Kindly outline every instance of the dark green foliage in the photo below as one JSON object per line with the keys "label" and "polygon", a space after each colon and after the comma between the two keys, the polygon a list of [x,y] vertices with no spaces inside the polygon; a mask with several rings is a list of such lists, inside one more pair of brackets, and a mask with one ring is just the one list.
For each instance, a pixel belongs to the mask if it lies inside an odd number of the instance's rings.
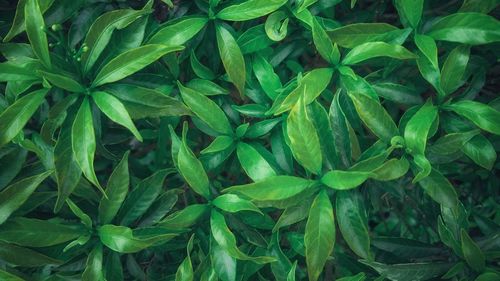
{"label": "dark green foliage", "polygon": [[479,281],[500,280],[500,165],[496,159],[500,146],[500,20],[499,0],[438,1],[434,0],[187,0],[110,0],[0,0],[0,237],[0,280],[19,281],[221,280],[226,281],[265,280],[292,281],[432,280]]}

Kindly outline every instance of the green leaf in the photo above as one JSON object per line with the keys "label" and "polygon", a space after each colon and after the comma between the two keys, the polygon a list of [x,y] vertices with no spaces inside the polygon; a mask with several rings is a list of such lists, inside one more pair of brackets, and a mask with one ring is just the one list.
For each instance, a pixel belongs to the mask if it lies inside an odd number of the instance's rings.
{"label": "green leaf", "polygon": [[411,30],[404,30],[399,29],[394,26],[384,23],[356,23],[354,24],[346,25],[329,31],[327,32],[334,43],[337,43],[339,46],[347,48],[352,48],[368,42],[375,42],[380,41],[388,43],[395,43],[399,44],[403,43]]}
{"label": "green leaf", "polygon": [[468,141],[463,145],[462,150],[465,154],[477,164],[484,168],[488,170],[492,169],[496,161],[497,155],[494,147],[488,139],[482,135],[477,135]]}
{"label": "green leaf", "polygon": [[51,175],[53,171],[49,171],[33,176],[24,178],[9,186],[4,189],[0,192],[0,225],[4,223],[14,211],[18,209],[22,205],[23,205],[44,179]]}
{"label": "green leaf", "polygon": [[159,30],[155,32],[151,38],[146,42],[149,44],[161,44],[169,46],[178,46],[183,45],[192,38],[199,32],[204,28],[208,21],[208,18],[204,17],[192,16],[194,17],[183,17],[179,20],[172,23],[168,22],[166,26],[162,26]]}
{"label": "green leaf", "polygon": [[197,91],[184,86],[178,81],[178,86],[183,100],[186,104],[193,112],[196,116],[206,123],[211,129],[222,134],[230,135],[234,134],[232,128],[226,116],[220,107],[213,101],[209,98]]}
{"label": "green leaf", "polygon": [[372,242],[373,246],[384,251],[392,253],[397,256],[401,258],[408,259],[412,259],[428,257],[432,255],[439,255],[443,250],[439,247],[428,244],[417,240],[413,240],[404,238],[392,237],[379,237],[373,239]]}
{"label": "green leaf", "polygon": [[251,145],[243,142],[239,142],[237,146],[237,156],[240,163],[243,169],[250,178],[254,181],[259,181],[276,175],[275,171],[261,154]]}
{"label": "green leaf", "polygon": [[398,134],[398,130],[394,122],[391,117],[380,103],[373,99],[363,94],[353,94],[349,93],[358,114],[363,122],[374,134],[388,144],[392,138]]}
{"label": "green leaf", "polygon": [[212,210],[210,220],[210,224],[212,236],[219,246],[220,246],[227,251],[229,255],[237,259],[244,260],[249,260],[259,264],[263,264],[268,263],[274,261],[274,258],[265,256],[251,257],[240,251],[237,247],[236,243],[236,239],[234,235],[227,226],[224,216],[215,210]]}
{"label": "green leaf", "polygon": [[46,247],[60,244],[74,239],[83,235],[87,232],[79,226],[58,224],[44,220],[32,219],[20,217],[13,218],[0,226],[0,240],[6,242],[29,247]]}
{"label": "green leaf", "polygon": [[359,63],[368,59],[379,57],[389,57],[397,59],[412,59],[417,57],[405,48],[399,45],[384,43],[386,42],[368,42],[355,47],[346,55],[342,61],[342,64],[347,65],[351,65]]}
{"label": "green leaf", "polygon": [[85,87],[78,82],[72,78],[68,76],[60,74],[47,72],[43,71],[39,71],[40,74],[51,83],[56,86],[62,89],[66,90],[70,92],[80,93],[86,91]]}
{"label": "green leaf", "polygon": [[125,127],[131,131],[138,140],[142,142],[143,140],[141,135],[135,126],[129,115],[127,110],[123,104],[117,98],[112,95],[102,91],[98,91],[91,94],[93,100],[96,104],[99,109],[110,119],[115,122]]}
{"label": "green leaf", "polygon": [[241,95],[243,96],[244,92],[246,76],[245,63],[244,59],[239,46],[233,36],[224,26],[220,25],[216,25],[216,34],[217,44],[219,51],[220,56],[230,81],[235,85]]}
{"label": "green leaf", "polygon": [[85,267],[85,269],[82,275],[82,281],[101,281],[105,280],[103,273],[103,249],[102,244],[98,244],[92,250],[88,256]]}
{"label": "green leaf", "polygon": [[420,185],[431,198],[443,206],[450,208],[457,206],[459,202],[457,193],[447,178],[442,175],[438,170],[432,169],[429,176],[419,181]]}
{"label": "green leaf", "polygon": [[144,237],[135,234],[130,228],[123,226],[119,226],[107,224],[100,227],[97,231],[101,242],[111,250],[122,253],[134,253],[150,247],[159,242],[167,242],[179,234],[176,233],[166,233],[162,231],[155,234],[148,235]]}
{"label": "green leaf", "polygon": [[2,280],[9,281],[25,281],[25,280],[21,278],[16,275],[10,273],[3,270],[0,270],[0,278],[2,278]]}
{"label": "green leaf", "polygon": [[26,32],[34,53],[47,68],[51,69],[51,61],[49,53],[48,46],[47,37],[44,30],[46,28],[43,16],[39,5],[38,0],[27,0],[24,8]]}
{"label": "green leaf", "polygon": [[325,60],[334,65],[338,64],[340,57],[340,53],[338,49],[337,45],[334,45],[328,35],[324,29],[314,17],[312,30],[314,45],[315,43],[316,48],[320,54]]}
{"label": "green leaf", "polygon": [[178,155],[178,165],[179,171],[182,176],[193,190],[198,194],[202,196],[206,199],[210,199],[210,193],[209,180],[201,162],[196,157],[189,147],[187,145],[186,135],[187,133],[187,125],[185,122],[183,131],[182,142]]}
{"label": "green leaf", "polygon": [[4,110],[0,115],[0,147],[1,147],[11,141],[23,128],[38,108],[43,102],[48,90],[46,89],[41,89],[32,92],[20,98],[15,102]]}
{"label": "green leaf", "polygon": [[444,17],[435,22],[427,32],[427,34],[436,40],[441,40],[472,45],[477,45],[491,43],[500,41],[500,22],[492,16],[480,13],[456,13]]}
{"label": "green leaf", "polygon": [[162,227],[176,229],[174,228],[180,229],[192,226],[207,213],[210,209],[209,205],[201,204],[191,204],[185,208],[170,215],[158,223],[158,226]]}
{"label": "green leaf", "polygon": [[335,228],[333,210],[330,200],[325,190],[322,190],[316,197],[313,202],[309,211],[309,215],[305,229],[304,244],[305,242],[307,269],[309,280],[313,281],[317,281],[329,256],[332,253],[335,241]]}
{"label": "green leaf", "polygon": [[189,240],[187,244],[187,257],[186,257],[178,268],[176,273],[176,277],[175,280],[178,281],[192,281],[194,278],[193,268],[192,266],[190,253],[192,250],[193,245],[194,233]]}
{"label": "green leaf", "polygon": [[106,85],[105,91],[120,99],[132,119],[140,119],[148,117],[177,116],[190,114],[189,109],[181,102],[156,90],[146,88],[128,84],[120,84],[114,83],[110,85]]}
{"label": "green leaf", "polygon": [[444,106],[444,109],[450,110],[468,119],[480,128],[493,134],[500,135],[500,112],[496,110],[489,106],[479,102],[467,100],[463,100]]}
{"label": "green leaf", "polygon": [[164,181],[168,174],[174,172],[174,170],[170,170],[160,170],[139,182],[128,195],[123,203],[117,216],[116,220],[121,225],[129,225],[143,215],[153,203],[160,193],[162,189]]}
{"label": "green leaf", "polygon": [[281,11],[276,11],[268,16],[264,26],[267,37],[272,40],[278,42],[282,40],[286,37],[288,30],[288,26],[289,20],[288,16],[285,12]]}
{"label": "green leaf", "polygon": [[416,29],[420,21],[422,14],[423,7],[424,1],[422,0],[397,0],[396,3],[396,7],[397,7],[401,17],[407,20],[412,28]]}
{"label": "green leaf", "polygon": [[76,160],[86,178],[93,184],[100,189],[104,195],[105,193],[100,184],[95,173],[94,166],[94,156],[96,148],[96,142],[91,109],[89,99],[85,97],[75,117],[72,127],[72,149]]}
{"label": "green leaf", "polygon": [[236,259],[229,255],[228,251],[223,248],[215,243],[212,243],[211,247],[211,251],[210,255],[213,269],[216,273],[219,278],[223,281],[236,281],[237,267],[237,263]]}
{"label": "green leaf", "polygon": [[252,61],[252,65],[253,71],[262,88],[265,92],[268,97],[274,100],[278,95],[278,90],[283,87],[280,78],[274,71],[273,67],[264,57],[257,53]]}
{"label": "green leaf", "polygon": [[[3,39],[3,42],[7,42],[25,30],[25,7],[27,0],[19,0],[17,4],[15,15],[10,29]],[[38,0],[38,4],[40,8],[42,15],[51,6],[54,0]]]}
{"label": "green leaf", "polygon": [[142,16],[150,12],[149,10],[118,9],[120,10],[114,10],[106,13],[97,18],[91,26],[87,34],[83,43],[88,47],[88,51],[83,53],[81,59],[84,73],[88,73],[100,56],[108,44],[115,29],[123,29]]}
{"label": "green leaf", "polygon": [[296,275],[297,261],[295,261],[292,266],[287,276],[287,280],[285,281],[295,281],[296,279],[295,277]]}
{"label": "green leaf", "polygon": [[434,69],[438,70],[439,69],[438,60],[438,52],[436,43],[432,37],[426,35],[416,34],[414,38],[415,44],[416,44],[418,48],[428,60],[430,62]]}
{"label": "green leaf", "polygon": [[[287,132],[290,142],[290,147],[294,157],[301,165],[309,171],[315,174],[320,174],[322,167],[322,154],[318,134],[314,125],[308,116],[304,99],[303,95],[292,109],[287,119]],[[308,88],[304,88],[304,92],[306,92]]]}
{"label": "green leaf", "polygon": [[396,281],[405,280],[426,280],[438,277],[447,272],[450,267],[454,264],[448,263],[434,262],[430,263],[426,262],[416,263],[392,264],[384,264],[377,262],[361,261],[362,263],[367,265],[371,267],[377,271],[380,275],[390,280]]}
{"label": "green leaf", "polygon": [[336,196],[336,216],[338,225],[344,239],[352,250],[355,253],[360,257],[369,260],[373,258],[370,252],[370,238],[368,230],[368,223],[362,199],[359,192],[351,191],[339,191]]}
{"label": "green leaf", "polygon": [[432,103],[429,99],[412,117],[408,122],[405,128],[404,134],[405,144],[412,154],[425,155],[425,149],[429,132],[433,123],[437,117],[438,110]]}
{"label": "green leaf", "polygon": [[200,152],[201,154],[214,153],[222,151],[234,145],[234,141],[233,137],[222,135],[221,136],[217,136],[210,144],[209,146],[208,146]]}
{"label": "green leaf", "polygon": [[314,101],[327,87],[332,77],[333,73],[333,69],[329,68],[319,68],[310,71],[303,76],[298,85],[293,91],[289,93],[287,97],[281,103],[281,104],[273,105],[274,111],[272,108],[270,112],[276,115],[280,114],[289,110],[297,104],[302,95],[305,103],[303,104],[307,105]]}
{"label": "green leaf", "polygon": [[485,267],[485,257],[483,253],[476,243],[475,243],[464,229],[462,228],[460,238],[461,236],[461,246],[462,250],[465,260],[470,267],[476,271],[480,272],[484,271]]}
{"label": "green leaf", "polygon": [[90,217],[86,214],[72,201],[68,198],[67,197],[66,202],[71,210],[75,216],[79,218],[82,224],[88,229],[92,229],[92,221]]}
{"label": "green leaf", "polygon": [[0,242],[0,258],[6,262],[13,265],[25,267],[39,267],[47,265],[59,265],[63,263],[63,261],[50,257],[36,251],[26,248],[2,242]]}
{"label": "green leaf", "polygon": [[101,68],[92,83],[92,87],[94,87],[108,83],[115,82],[133,74],[159,59],[166,54],[184,49],[182,46],[168,46],[157,44],[149,44],[125,52],[114,58]]}
{"label": "green leaf", "polygon": [[263,213],[251,202],[247,200],[243,199],[238,196],[234,194],[223,194],[214,199],[212,202],[213,205],[227,212],[233,213],[243,211],[252,211],[261,214]]}
{"label": "green leaf", "polygon": [[111,174],[107,184],[106,193],[108,196],[108,198],[103,197],[99,203],[98,212],[99,220],[101,224],[107,224],[111,222],[118,212],[122,204],[125,199],[129,189],[129,177],[128,160],[129,152],[126,152]]}
{"label": "green leaf", "polygon": [[27,81],[38,80],[39,78],[36,73],[36,68],[39,68],[39,64],[35,61],[27,62],[22,64],[9,61],[0,63],[0,72],[3,74],[0,77],[0,82],[19,81]]}
{"label": "green leaf", "polygon": [[252,19],[261,17],[270,13],[276,10],[288,2],[285,0],[247,0],[242,3],[229,6],[223,9],[218,13],[217,12],[216,17],[222,20],[235,21],[246,21]]}
{"label": "green leaf", "polygon": [[286,199],[298,194],[313,185],[314,181],[297,177],[287,176],[274,176],[258,182],[248,184],[232,186],[222,191],[239,194],[250,198],[254,200],[262,201],[271,200],[279,200]]}
{"label": "green leaf", "polygon": [[323,175],[321,179],[321,182],[331,188],[339,190],[345,190],[354,188],[360,185],[366,181],[373,174],[369,172],[348,171],[332,170]]}
{"label": "green leaf", "polygon": [[441,86],[443,90],[446,94],[450,94],[456,90],[464,83],[463,78],[469,59],[470,47],[468,46],[458,46],[450,52],[442,68],[441,75]]}
{"label": "green leaf", "polygon": [[371,171],[374,174],[370,177],[379,181],[388,181],[397,179],[403,177],[408,171],[410,167],[409,161],[402,157],[400,159],[394,158],[387,161],[376,169]]}

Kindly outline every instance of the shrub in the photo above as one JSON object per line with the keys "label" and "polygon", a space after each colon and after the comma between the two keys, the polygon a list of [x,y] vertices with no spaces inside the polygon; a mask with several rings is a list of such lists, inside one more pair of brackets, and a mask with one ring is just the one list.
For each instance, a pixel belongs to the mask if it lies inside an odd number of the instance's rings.
{"label": "shrub", "polygon": [[500,185],[496,153],[500,148],[499,48],[500,30],[498,0],[444,1],[402,0],[387,1],[293,0],[201,0],[189,1],[21,0],[16,3],[1,0],[0,125],[0,280],[151,280],[400,280],[500,280]]}

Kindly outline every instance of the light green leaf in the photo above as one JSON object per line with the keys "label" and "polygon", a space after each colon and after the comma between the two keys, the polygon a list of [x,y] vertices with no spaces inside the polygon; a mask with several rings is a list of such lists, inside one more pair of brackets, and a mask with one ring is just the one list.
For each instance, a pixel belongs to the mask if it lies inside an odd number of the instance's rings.
{"label": "light green leaf", "polygon": [[480,128],[493,134],[500,135],[500,112],[485,104],[479,102],[467,100],[463,100],[444,106],[444,109],[451,110],[460,115],[470,120]]}
{"label": "light green leaf", "polygon": [[107,224],[99,227],[97,231],[101,242],[111,250],[122,253],[135,253],[152,246],[157,243],[162,242],[167,242],[179,234],[176,233],[169,233],[162,231],[158,231],[158,233],[148,235],[143,237],[135,234],[130,228],[123,226],[119,226]]}
{"label": "light green leaf", "polygon": [[82,275],[82,281],[104,281],[105,279],[103,275],[103,249],[102,244],[97,244],[92,250],[88,256],[85,267],[85,269]]}
{"label": "light green leaf", "polygon": [[472,45],[477,45],[491,43],[500,41],[500,21],[491,16],[480,13],[456,13],[444,17],[435,22],[428,31],[427,34],[436,40],[441,40]]}
{"label": "light green leaf", "polygon": [[222,135],[221,136],[217,136],[210,144],[209,146],[208,146],[200,152],[201,154],[214,153],[219,152],[228,148],[234,145],[234,141],[233,137]]}
{"label": "light green leaf", "polygon": [[101,111],[110,119],[115,122],[125,127],[131,131],[138,140],[142,142],[143,140],[141,135],[135,126],[129,115],[127,110],[123,104],[117,98],[112,95],[102,91],[98,91],[91,94],[93,100]]}
{"label": "light green leaf", "polygon": [[415,43],[418,48],[424,55],[435,69],[439,69],[437,54],[438,52],[437,48],[436,43],[432,37],[426,35],[416,34],[414,38]]}
{"label": "light green leaf", "polygon": [[321,182],[331,188],[339,190],[345,190],[354,188],[360,185],[366,181],[373,174],[369,172],[348,171],[332,170],[323,175]]}
{"label": "light green leaf", "polygon": [[245,88],[246,73],[245,62],[239,46],[233,36],[224,26],[220,25],[216,25],[216,34],[217,44],[222,62],[229,78],[236,87],[241,95],[243,96]]}
{"label": "light green leaf", "polygon": [[193,112],[195,115],[203,121],[211,128],[217,132],[228,135],[232,135],[233,131],[231,126],[226,116],[220,107],[212,100],[201,93],[190,88],[184,86],[178,81],[178,86],[183,100],[186,104]]}
{"label": "light green leaf", "polygon": [[286,199],[298,194],[314,184],[314,181],[297,177],[287,176],[274,176],[258,182],[248,184],[232,186],[222,191],[239,194],[250,198],[254,200],[262,201],[271,200],[279,200]]}
{"label": "light green leaf", "polygon": [[194,278],[193,268],[192,266],[190,253],[192,250],[193,245],[194,233],[189,240],[187,244],[187,256],[180,265],[177,270],[175,280],[178,281],[192,281]]}
{"label": "light green leaf", "polygon": [[147,42],[149,44],[161,44],[169,46],[178,46],[183,45],[192,38],[200,31],[204,28],[208,21],[208,18],[195,16],[193,17],[183,17],[179,20],[172,23],[167,22],[167,25],[160,27]]}
{"label": "light green leaf", "polygon": [[420,21],[422,14],[423,7],[424,1],[422,0],[397,0],[396,2],[396,6],[401,17],[408,21],[409,23],[412,28],[416,29]]}
{"label": "light green leaf", "polygon": [[407,149],[409,149],[411,154],[416,155],[425,155],[425,149],[429,132],[433,123],[437,117],[438,110],[432,103],[429,99],[412,117],[408,122],[405,128],[404,134],[405,144]]}
{"label": "light green leaf", "polygon": [[210,193],[209,180],[201,162],[196,157],[189,147],[187,145],[186,135],[187,133],[187,125],[185,122],[184,125],[182,139],[182,143],[179,150],[178,157],[178,165],[179,171],[182,176],[193,190],[198,194],[202,196],[206,199],[210,199]]}
{"label": "light green leaf", "polygon": [[349,93],[349,97],[350,96],[355,106],[357,112],[363,122],[374,134],[385,142],[390,144],[390,140],[395,136],[399,134],[396,126],[394,122],[391,117],[380,103],[373,99],[363,94]]}
{"label": "light green leaf", "polygon": [[212,201],[213,205],[227,212],[233,213],[243,211],[252,211],[261,214],[263,213],[251,202],[247,200],[243,199],[238,196],[234,194],[222,194]]}
{"label": "light green leaf", "polygon": [[450,52],[442,68],[441,73],[441,86],[443,90],[447,95],[453,92],[457,89],[464,83],[463,78],[469,60],[470,46],[458,46]]}
{"label": "light green leaf", "polygon": [[243,169],[250,178],[254,181],[259,181],[276,175],[275,171],[263,156],[251,145],[243,142],[239,142],[237,146],[237,156],[240,163]]}
{"label": "light green leaf", "polygon": [[342,61],[342,64],[348,65],[352,65],[364,61],[368,59],[379,57],[389,57],[397,59],[413,59],[417,56],[405,48],[399,45],[391,44],[383,42],[368,42],[355,47],[346,55]]}
{"label": "light green leaf", "polygon": [[[332,77],[333,73],[333,69],[329,68],[319,68],[310,71],[305,74],[300,81],[298,86],[291,92],[288,95],[280,104],[273,105],[274,111],[272,108],[270,113],[277,115],[287,111],[291,109],[299,100],[302,95],[304,99],[304,104],[307,105],[314,101],[327,87]],[[277,102],[280,100],[276,100]]]}
{"label": "light green leaf", "polygon": [[4,110],[0,115],[0,147],[1,147],[11,141],[23,128],[38,108],[43,102],[48,90],[46,89],[41,89],[32,92],[20,98],[15,102]]}
{"label": "light green leaf", "polygon": [[[308,116],[303,96],[302,96],[297,104],[292,109],[287,119],[287,132],[290,142],[290,147],[294,157],[297,161],[300,164],[309,171],[315,174],[320,174],[322,167],[322,154],[318,134],[314,125]],[[307,88],[304,88],[304,95],[307,91]]]}
{"label": "light green leaf", "polygon": [[287,0],[248,0],[238,4],[232,5],[225,8],[215,15],[216,17],[222,20],[235,21],[245,21],[256,18],[264,16],[276,10],[280,7],[286,4]]}
{"label": "light green leaf", "polygon": [[389,43],[402,44],[411,31],[411,29],[398,29],[397,27],[384,23],[356,23],[354,24],[346,25],[329,31],[327,32],[334,43],[337,43],[339,46],[347,48],[352,48],[368,42],[375,42],[379,41]]}
{"label": "light green leaf", "polygon": [[122,204],[125,199],[129,189],[129,177],[128,160],[129,152],[127,151],[124,155],[111,174],[107,184],[106,193],[108,196],[108,198],[102,198],[99,204],[98,211],[99,220],[101,224],[107,224],[111,222],[118,212]]}
{"label": "light green leaf", "polygon": [[86,178],[93,184],[100,189],[104,195],[105,193],[100,184],[95,173],[94,166],[94,156],[96,148],[96,143],[93,122],[89,99],[85,97],[75,117],[72,127],[72,149],[76,160]]}
{"label": "light green leaf", "polygon": [[431,198],[440,204],[445,207],[451,208],[455,207],[459,203],[458,196],[454,188],[451,184],[446,177],[444,177],[437,169],[433,169],[428,176],[419,181],[420,185]]}
{"label": "light green leaf", "polygon": [[51,69],[51,61],[48,48],[47,36],[44,30],[46,28],[43,16],[39,5],[38,0],[27,0],[24,8],[26,32],[31,45],[35,54],[47,68]]}
{"label": "light green leaf", "polygon": [[322,57],[331,64],[335,65],[338,64],[340,57],[340,53],[336,44],[335,46],[324,29],[314,17],[312,30],[313,40],[316,48]]}
{"label": "light green leaf", "polygon": [[157,44],[149,44],[125,52],[114,58],[101,68],[92,83],[92,87],[94,87],[108,83],[115,82],[133,74],[157,60],[166,54],[184,49],[182,46],[168,46]]}
{"label": "light green leaf", "polygon": [[463,145],[462,150],[465,154],[477,164],[486,169],[491,170],[496,162],[497,154],[493,145],[487,138],[482,135],[476,135],[468,141]]}
{"label": "light green leaf", "polygon": [[316,197],[313,202],[309,211],[309,217],[305,229],[304,241],[305,245],[305,253],[309,280],[314,281],[318,280],[328,257],[332,253],[335,241],[335,228],[333,210],[330,200],[325,190],[322,190]]}
{"label": "light green leaf", "polygon": [[209,205],[201,204],[191,204],[185,208],[170,215],[158,223],[158,226],[168,228],[175,228],[180,229],[189,227],[193,225],[207,213],[210,209]]}

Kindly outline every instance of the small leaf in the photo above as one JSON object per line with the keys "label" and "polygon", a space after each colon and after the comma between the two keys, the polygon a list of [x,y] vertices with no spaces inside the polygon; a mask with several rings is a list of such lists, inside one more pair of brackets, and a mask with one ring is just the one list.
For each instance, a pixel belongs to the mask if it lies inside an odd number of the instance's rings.
{"label": "small leaf", "polygon": [[11,141],[23,128],[38,108],[43,102],[44,98],[48,91],[47,89],[41,89],[32,92],[23,97],[20,98],[10,106],[5,109],[0,115],[0,147],[1,147]]}
{"label": "small leaf", "polygon": [[203,121],[212,129],[219,133],[228,135],[232,135],[232,128],[226,116],[220,107],[214,102],[209,98],[199,92],[184,86],[178,81],[178,86],[183,100],[187,105],[195,114],[199,118]]}
{"label": "small leaf", "polygon": [[316,197],[313,202],[309,211],[309,217],[306,223],[304,240],[306,252],[305,254],[306,258],[308,276],[310,281],[317,281],[327,260],[331,253],[332,253],[335,241],[335,228],[333,210],[331,203],[326,191],[322,190]]}
{"label": "small leaf", "polygon": [[346,55],[342,61],[342,64],[349,65],[353,65],[371,58],[380,57],[389,57],[397,59],[412,59],[417,57],[405,48],[399,45],[384,43],[386,42],[369,42],[355,47]]}
{"label": "small leaf", "polygon": [[72,78],[68,76],[63,75],[56,73],[52,73],[43,71],[39,71],[40,74],[51,83],[56,86],[60,88],[71,92],[80,93],[85,91],[85,87],[83,86],[78,82]]}
{"label": "small leaf", "polygon": [[354,188],[360,185],[366,181],[373,174],[369,172],[348,171],[334,170],[328,172],[321,177],[321,182],[331,188],[339,190],[345,190]]}
{"label": "small leaf", "polygon": [[330,63],[334,65],[338,64],[340,58],[340,54],[337,45],[333,45],[332,41],[328,36],[326,32],[316,19],[314,17],[312,30],[314,45],[315,43],[316,48],[322,57]]}
{"label": "small leaf", "polygon": [[98,92],[93,92],[91,95],[93,100],[101,111],[113,121],[125,127],[131,131],[138,140],[142,142],[143,140],[141,135],[135,126],[129,115],[127,110],[123,104],[117,98],[112,95],[105,92],[100,91]]}
{"label": "small leaf", "polygon": [[107,224],[100,227],[97,231],[101,242],[111,250],[122,253],[135,253],[152,246],[156,243],[169,241],[179,234],[176,233],[168,233],[161,231],[155,234],[148,234],[147,236],[143,237],[135,235],[131,229],[127,227]]}
{"label": "small leaf", "polygon": [[489,106],[479,102],[467,100],[463,100],[444,106],[444,109],[451,110],[460,115],[470,120],[480,128],[493,134],[500,135],[500,112],[496,110]]}
{"label": "small leaf", "polygon": [[286,199],[298,194],[314,184],[314,181],[296,177],[288,176],[274,176],[258,182],[254,183],[232,186],[222,191],[225,192],[229,192],[243,195],[252,199],[261,201],[272,200],[279,200]]}
{"label": "small leaf", "polygon": [[212,201],[213,205],[227,212],[233,213],[243,211],[252,211],[261,214],[263,213],[251,202],[247,200],[243,199],[238,196],[234,194],[225,194],[219,196]]}
{"label": "small leaf", "polygon": [[463,43],[463,44],[476,45],[485,44],[500,41],[500,22],[492,16],[480,13],[456,13],[444,17],[435,22],[431,27],[427,34],[436,40],[440,40]]}
{"label": "small leaf", "polygon": [[217,12],[216,17],[222,20],[235,21],[245,21],[256,18],[261,17],[270,13],[276,10],[288,2],[285,0],[247,0],[242,3],[229,6],[223,9],[218,13]]}
{"label": "small leaf", "polygon": [[450,94],[459,88],[463,83],[463,77],[469,60],[470,46],[458,46],[450,52],[442,68],[441,75],[441,86],[443,90],[446,94]]}
{"label": "small leaf", "polygon": [[111,222],[118,212],[128,192],[129,186],[129,177],[128,160],[129,152],[126,152],[111,174],[107,184],[106,193],[108,196],[108,198],[102,198],[99,204],[98,211],[99,220],[101,224],[107,224]]}
{"label": "small leaf", "polygon": [[180,20],[170,24],[167,21],[167,25],[162,27],[156,32],[153,35],[147,42],[149,44],[161,44],[169,46],[178,46],[183,45],[189,40],[195,36],[201,29],[203,29],[208,21],[208,18],[195,16],[193,17],[182,17]]}
{"label": "small leaf", "polygon": [[25,11],[25,20],[26,32],[31,45],[35,54],[47,68],[51,69],[51,61],[48,48],[47,36],[44,30],[45,28],[45,24],[43,16],[39,5],[38,0],[26,0]]}
{"label": "small leaf", "polygon": [[[301,165],[309,171],[315,174],[319,174],[321,172],[322,164],[322,154],[318,134],[314,125],[308,116],[303,96],[302,96],[297,104],[292,109],[287,119],[287,133],[290,140],[290,147],[295,158]],[[304,88],[305,93],[308,88]]]}
{"label": "small leaf", "polygon": [[179,171],[182,176],[193,190],[198,194],[202,196],[207,199],[210,198],[209,180],[201,162],[199,161],[191,150],[187,145],[186,135],[187,133],[187,125],[185,122],[184,125],[182,140],[182,143],[179,150],[178,157],[178,165]]}
{"label": "small leaf", "polygon": [[89,99],[85,97],[75,117],[72,127],[72,149],[76,160],[86,178],[93,184],[100,189],[104,195],[105,193],[100,184],[95,173],[94,166],[94,156],[96,148],[95,134],[94,129],[91,109]]}
{"label": "small leaf", "polygon": [[261,154],[251,145],[243,142],[239,142],[237,146],[237,156],[240,163],[243,169],[250,178],[254,181],[259,181],[276,175],[275,171]]}
{"label": "small leaf", "polygon": [[147,66],[163,56],[169,53],[181,50],[184,48],[180,46],[168,46],[156,44],[149,44],[151,45],[146,45],[127,51],[114,58],[101,68],[92,83],[92,87],[94,87],[108,83],[115,82],[133,74]]}
{"label": "small leaf", "polygon": [[224,26],[220,25],[216,25],[216,34],[217,44],[219,51],[220,56],[225,69],[230,80],[236,87],[241,95],[243,96],[245,88],[246,73],[245,62],[239,46],[233,36]]}

